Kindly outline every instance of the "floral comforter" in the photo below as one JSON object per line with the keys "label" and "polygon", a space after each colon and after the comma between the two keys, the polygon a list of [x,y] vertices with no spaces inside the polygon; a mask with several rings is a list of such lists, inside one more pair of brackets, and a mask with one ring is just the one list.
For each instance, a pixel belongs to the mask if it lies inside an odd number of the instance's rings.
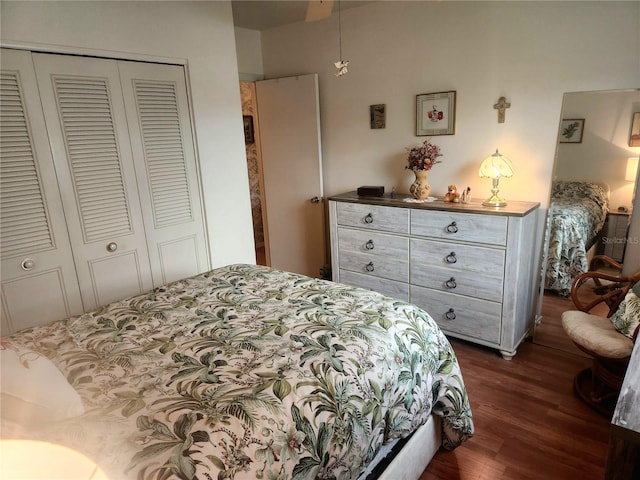
{"label": "floral comforter", "polygon": [[15,426],[3,429],[3,436],[45,439],[70,446],[96,460],[111,479],[274,479],[357,478],[384,443],[409,434],[434,414],[443,417],[443,447],[454,448],[473,434],[472,415],[457,360],[448,341],[427,313],[412,305],[357,288],[256,266],[232,264],[69,319],[22,331],[6,339],[10,344],[27,347],[49,357],[79,394],[86,410],[82,415],[55,422],[44,422],[25,431]]}
{"label": "floral comforter", "polygon": [[608,210],[608,202],[607,193],[600,185],[586,182],[553,182],[548,227],[550,232],[545,283],[545,288],[556,292],[563,296],[569,295],[572,283],[576,276],[588,270],[587,252],[593,244],[605,221]]}

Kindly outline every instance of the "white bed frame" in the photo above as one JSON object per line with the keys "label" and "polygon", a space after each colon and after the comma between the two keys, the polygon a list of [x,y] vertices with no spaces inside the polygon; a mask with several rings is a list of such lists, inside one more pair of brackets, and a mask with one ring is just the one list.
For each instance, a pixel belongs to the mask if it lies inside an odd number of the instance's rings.
{"label": "white bed frame", "polygon": [[[405,445],[397,454],[378,478],[378,480],[418,480],[441,445],[441,417],[432,415],[427,422],[416,431]],[[395,442],[383,447],[370,466],[359,478],[359,480],[364,480],[378,463],[384,458],[393,447]]]}

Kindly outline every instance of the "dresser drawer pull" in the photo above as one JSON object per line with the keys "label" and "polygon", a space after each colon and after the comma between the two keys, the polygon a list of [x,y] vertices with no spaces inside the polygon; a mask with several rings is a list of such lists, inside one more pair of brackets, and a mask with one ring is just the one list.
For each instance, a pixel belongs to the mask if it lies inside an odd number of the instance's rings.
{"label": "dresser drawer pull", "polygon": [[454,264],[458,261],[457,260],[455,252],[451,252],[450,254],[445,257],[445,262],[449,264]]}
{"label": "dresser drawer pull", "polygon": [[454,320],[456,319],[456,315],[454,310],[455,309],[451,308],[445,313],[445,318],[448,320]]}
{"label": "dresser drawer pull", "polygon": [[369,262],[365,267],[365,270],[368,272],[372,272],[374,271],[374,267],[373,262]]}
{"label": "dresser drawer pull", "polygon": [[450,289],[455,289],[457,286],[456,282],[454,277],[451,277],[450,279],[445,282],[445,286]]}
{"label": "dresser drawer pull", "polygon": [[364,218],[364,222],[368,224],[374,223],[373,222],[373,217],[371,213],[368,213]]}
{"label": "dresser drawer pull", "polygon": [[456,233],[458,232],[458,228],[456,223],[457,222],[453,221],[445,229],[447,233]]}
{"label": "dresser drawer pull", "polygon": [[371,239],[366,242],[365,247],[366,250],[372,250],[374,249],[374,245],[373,240],[372,241]]}

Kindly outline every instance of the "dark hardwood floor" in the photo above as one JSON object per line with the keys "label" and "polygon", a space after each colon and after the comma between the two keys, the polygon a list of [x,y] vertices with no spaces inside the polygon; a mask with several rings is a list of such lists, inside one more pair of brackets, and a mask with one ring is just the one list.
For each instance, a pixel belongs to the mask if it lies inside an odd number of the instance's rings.
{"label": "dark hardwood floor", "polygon": [[609,436],[609,421],[589,408],[574,395],[572,382],[575,374],[590,364],[589,358],[527,341],[521,345],[512,361],[505,361],[496,351],[461,341],[450,339],[461,366],[472,409],[476,431],[474,437],[453,451],[440,450],[420,478],[424,480],[501,480],[562,479],[603,480]]}

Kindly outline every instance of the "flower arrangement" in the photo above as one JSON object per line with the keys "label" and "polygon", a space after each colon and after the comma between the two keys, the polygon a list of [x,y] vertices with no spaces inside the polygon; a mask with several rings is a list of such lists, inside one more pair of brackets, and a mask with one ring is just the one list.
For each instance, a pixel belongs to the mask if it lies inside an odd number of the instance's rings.
{"label": "flower arrangement", "polygon": [[437,158],[442,156],[440,147],[431,143],[429,138],[427,138],[420,147],[407,148],[408,154],[406,169],[416,171],[428,171],[436,164],[442,162]]}

